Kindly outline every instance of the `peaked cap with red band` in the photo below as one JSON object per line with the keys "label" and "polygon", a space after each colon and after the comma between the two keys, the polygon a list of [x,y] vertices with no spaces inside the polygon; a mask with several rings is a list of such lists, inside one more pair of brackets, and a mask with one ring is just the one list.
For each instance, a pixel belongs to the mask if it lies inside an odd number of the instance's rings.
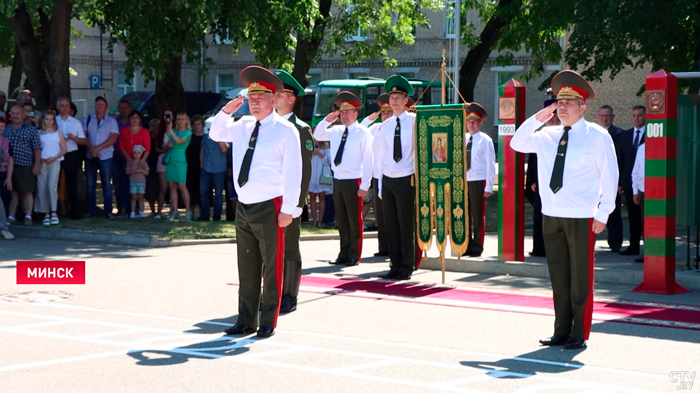
{"label": "peaked cap with red band", "polygon": [[564,70],[555,75],[551,84],[552,91],[556,96],[557,100],[567,100],[580,99],[586,102],[593,101],[595,98],[595,92],[586,80],[581,75],[574,71],[570,70]]}
{"label": "peaked cap with red band", "polygon": [[242,71],[240,75],[240,80],[242,84],[248,88],[248,94],[263,93],[271,93],[273,94],[284,89],[283,85],[279,78],[270,71],[260,66],[249,66]]}
{"label": "peaked cap with red band", "polygon": [[475,102],[472,102],[467,106],[466,111],[466,115],[465,120],[479,120],[487,117],[487,113],[484,107]]}
{"label": "peaked cap with red band", "polygon": [[363,107],[362,101],[358,97],[352,93],[348,91],[342,91],[335,97],[335,104],[339,109],[340,111],[351,110],[357,110]]}
{"label": "peaked cap with red band", "polygon": [[391,104],[390,106],[389,99],[389,95],[385,93],[383,93],[377,97],[377,103],[380,107],[381,112],[382,111],[392,111]]}

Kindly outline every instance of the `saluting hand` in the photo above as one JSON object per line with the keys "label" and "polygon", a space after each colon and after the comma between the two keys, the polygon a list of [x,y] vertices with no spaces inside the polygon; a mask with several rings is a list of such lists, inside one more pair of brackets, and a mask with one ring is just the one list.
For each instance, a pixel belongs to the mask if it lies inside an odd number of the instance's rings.
{"label": "saluting hand", "polygon": [[376,111],[378,112],[373,113],[367,117],[371,120],[374,121],[379,117],[380,113],[380,111]]}
{"label": "saluting hand", "polygon": [[592,230],[595,234],[598,234],[604,231],[606,226],[606,224],[601,222],[594,219],[593,221]]}
{"label": "saluting hand", "polygon": [[292,215],[280,212],[278,216],[278,226],[283,228],[286,227],[291,224],[291,223],[293,219]]}
{"label": "saluting hand", "polygon": [[332,112],[325,117],[325,120],[330,123],[336,122],[335,121],[338,119],[339,115],[339,111],[336,111]]}
{"label": "saluting hand", "polygon": [[554,112],[557,108],[557,103],[555,102],[540,111],[535,115],[537,120],[543,123],[545,123],[549,120],[554,116]]}
{"label": "saluting hand", "polygon": [[245,97],[241,96],[238,97],[228,102],[222,109],[223,112],[230,115],[230,114],[234,113],[242,106],[245,101]]}

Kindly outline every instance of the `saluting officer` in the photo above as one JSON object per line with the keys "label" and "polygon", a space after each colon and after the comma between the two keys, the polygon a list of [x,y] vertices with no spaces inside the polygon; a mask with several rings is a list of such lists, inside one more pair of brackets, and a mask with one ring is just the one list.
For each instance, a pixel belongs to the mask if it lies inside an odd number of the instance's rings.
{"label": "saluting officer", "polygon": [[416,224],[415,199],[415,151],[414,130],[416,115],[407,111],[408,96],[413,95],[415,91],[406,78],[395,74],[385,82],[385,91],[389,96],[389,100],[394,116],[382,123],[375,139],[374,148],[381,163],[382,178],[379,186],[389,238],[389,248],[391,264],[391,270],[381,278],[403,280],[410,279],[416,264],[416,239],[415,228]]}
{"label": "saluting officer", "polygon": [[[381,178],[381,165],[375,150],[374,155],[373,176],[371,186],[374,206],[375,220],[377,222],[379,250],[373,256],[380,257],[384,257],[389,256],[389,243],[385,220],[383,216],[384,212],[382,202],[379,196],[379,181]],[[369,129],[371,136],[376,137],[382,123],[390,118],[393,114],[388,95],[385,93],[377,97],[377,103],[380,107],[380,111],[374,113],[364,119],[361,124]],[[378,118],[382,119],[381,122],[374,123]]]}
{"label": "saluting officer", "polygon": [[[287,120],[295,126],[299,134],[302,160],[302,176],[300,197],[297,207],[301,209],[305,206],[311,175],[311,162],[314,143],[310,126],[296,117],[293,111],[297,97],[305,96],[305,92],[303,88],[293,76],[284,70],[280,70],[275,73],[283,84],[283,90],[276,92],[276,113]],[[302,209],[297,211],[292,222],[285,230],[285,251],[283,291],[280,309],[280,313],[288,313],[296,310],[302,270],[302,260],[299,246],[301,215]]]}
{"label": "saluting officer", "polygon": [[[595,235],[604,230],[609,214],[614,210],[618,179],[617,160],[613,141],[607,130],[584,119],[587,102],[595,100],[595,93],[588,83],[574,71],[564,70],[553,77],[551,87],[558,101],[534,115],[521,125],[510,142],[514,150],[524,153],[537,153],[539,188],[542,204],[544,240],[553,293],[555,313],[554,336],[539,341],[544,345],[564,345],[567,350],[584,347],[589,337],[592,322],[594,253]],[[562,125],[545,127],[535,132],[554,115],[555,109]]]}
{"label": "saluting officer", "polygon": [[[339,110],[329,114],[315,127],[314,138],[319,141],[330,141],[333,176],[333,192],[336,215],[340,237],[341,248],[337,258],[332,264],[351,266],[357,265],[361,258],[364,225],[362,214],[363,199],[367,194],[370,186],[373,168],[372,136],[366,128],[357,122],[358,109],[362,108],[362,101],[352,93],[343,91],[336,96],[335,103]],[[343,125],[331,126],[339,117]]]}
{"label": "saluting officer", "polygon": [[[292,124],[274,112],[275,94],[283,89],[281,81],[269,70],[256,66],[250,66],[242,71],[240,77],[241,83],[248,88],[248,99],[251,116],[244,116],[238,121],[229,123],[230,115],[239,109],[244,101],[243,96],[232,100],[214,117],[209,136],[215,141],[232,142],[232,155],[234,184],[238,197],[236,220],[238,268],[240,282],[238,319],[235,325],[225,331],[229,335],[251,334],[259,326],[257,337],[268,337],[273,336],[279,313],[284,265],[284,230],[302,210],[298,207],[302,177],[302,163],[298,130]],[[260,296],[260,280],[264,275],[264,284],[261,311],[259,318]]]}
{"label": "saluting officer", "polygon": [[473,102],[467,106],[465,119],[468,131],[465,142],[466,162],[466,175],[468,192],[469,212],[469,245],[464,255],[475,257],[482,256],[485,227],[485,215],[486,199],[492,194],[495,177],[495,155],[493,142],[491,138],[480,130],[484,122],[488,118],[486,110],[479,103]]}

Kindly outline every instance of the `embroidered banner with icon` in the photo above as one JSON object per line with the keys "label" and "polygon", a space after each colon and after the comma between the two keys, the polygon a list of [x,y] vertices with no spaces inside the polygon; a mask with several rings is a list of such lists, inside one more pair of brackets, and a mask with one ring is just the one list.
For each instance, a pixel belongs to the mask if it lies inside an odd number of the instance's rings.
{"label": "embroidered banner with icon", "polygon": [[419,247],[423,250],[428,250],[431,246],[433,232],[436,236],[436,243],[443,256],[449,235],[452,252],[460,255],[467,249],[469,228],[467,190],[465,186],[465,149],[464,136],[466,131],[464,106],[460,104],[440,105],[417,106],[416,131],[417,188],[417,234]]}

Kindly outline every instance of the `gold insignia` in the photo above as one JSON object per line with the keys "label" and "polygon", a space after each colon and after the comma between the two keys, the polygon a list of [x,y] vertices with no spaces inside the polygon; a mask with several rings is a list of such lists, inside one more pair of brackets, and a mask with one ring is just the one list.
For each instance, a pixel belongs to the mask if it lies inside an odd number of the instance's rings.
{"label": "gold insignia", "polygon": [[339,109],[342,111],[351,110],[356,110],[357,108],[349,102],[345,101],[343,102],[342,102]]}
{"label": "gold insignia", "polygon": [[476,113],[474,112],[469,112],[466,117],[465,119],[468,120],[479,120],[483,118]]}
{"label": "gold insignia", "polygon": [[645,92],[645,102],[646,110],[647,114],[665,114],[665,90],[650,90]]}
{"label": "gold insignia", "polygon": [[567,142],[563,140],[560,142],[560,145],[566,145]]}
{"label": "gold insignia", "polygon": [[565,154],[563,153],[559,153],[558,155],[563,157]]}
{"label": "gold insignia", "polygon": [[570,86],[562,86],[557,94],[557,99],[584,99],[584,97]]}
{"label": "gold insignia", "polygon": [[458,205],[454,210],[453,208],[453,213],[454,217],[458,219],[460,221],[464,213],[463,209]]}
{"label": "gold insignia", "polygon": [[424,217],[428,217],[430,210],[428,206],[424,203],[422,207],[421,208],[421,213]]}
{"label": "gold insignia", "polygon": [[394,85],[391,90],[394,91],[398,90],[397,89],[396,85],[395,87]]}
{"label": "gold insignia", "polygon": [[515,98],[511,97],[500,97],[499,100],[499,119],[515,119],[516,112],[515,103]]}
{"label": "gold insignia", "polygon": [[442,207],[443,206],[439,206],[437,210],[437,215],[440,219],[441,218],[443,217],[444,211]]}

